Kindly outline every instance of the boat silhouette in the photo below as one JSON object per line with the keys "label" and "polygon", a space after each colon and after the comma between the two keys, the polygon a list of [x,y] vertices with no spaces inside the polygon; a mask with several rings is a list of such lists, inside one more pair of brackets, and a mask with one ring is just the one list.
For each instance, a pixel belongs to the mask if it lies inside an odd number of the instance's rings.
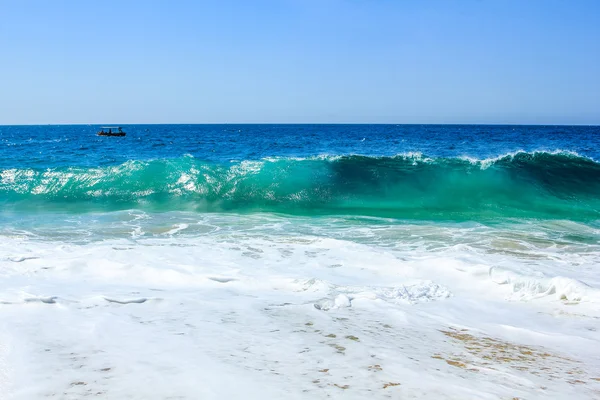
{"label": "boat silhouette", "polygon": [[118,137],[126,136],[126,133],[121,129],[123,128],[116,126],[118,127],[101,127],[101,131],[100,131],[96,134],[99,136],[120,136]]}

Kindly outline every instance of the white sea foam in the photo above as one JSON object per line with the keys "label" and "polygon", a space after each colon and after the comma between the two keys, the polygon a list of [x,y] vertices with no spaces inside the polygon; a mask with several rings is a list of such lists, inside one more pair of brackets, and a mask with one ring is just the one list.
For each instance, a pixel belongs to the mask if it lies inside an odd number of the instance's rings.
{"label": "white sea foam", "polygon": [[575,279],[558,276],[550,278],[544,278],[520,275],[511,271],[498,268],[490,268],[490,279],[495,283],[502,285],[509,285],[513,291],[507,298],[522,300],[529,300],[552,296],[558,300],[575,301],[600,301],[600,290],[591,287],[585,283]]}
{"label": "white sea foam", "polygon": [[164,233],[167,235],[173,235],[188,228],[189,226],[189,225],[185,223],[180,223],[182,224],[179,224],[172,229]]}
{"label": "white sea foam", "polygon": [[594,159],[581,155],[575,151],[567,150],[557,149],[548,151],[544,150],[528,151],[522,150],[501,154],[495,157],[483,158],[484,159],[468,156],[461,156],[458,158],[473,164],[480,165],[482,169],[488,168],[492,165],[502,160],[512,160],[516,157],[523,155],[530,155],[534,157],[537,156],[546,154],[555,155],[564,155],[572,157],[585,158],[591,161],[595,161]]}
{"label": "white sea foam", "polygon": [[397,286],[390,287],[368,286],[344,286],[336,285],[316,279],[312,279],[298,283],[300,291],[311,291],[327,293],[330,298],[322,300],[326,303],[336,304],[339,297],[346,298],[350,301],[355,299],[376,300],[388,301],[394,303],[402,302],[409,304],[414,304],[420,302],[425,302],[448,298],[452,295],[449,290],[440,285],[430,281],[407,282]]}
{"label": "white sea foam", "polygon": [[62,217],[62,225],[42,224],[20,225],[20,231],[1,228],[0,252],[0,393],[10,399],[66,398],[147,399],[296,398],[432,398],[593,398],[600,389],[600,316],[597,297],[600,244],[584,239],[599,234],[595,228],[577,224],[541,223],[488,227],[475,224],[411,224],[381,219],[287,218],[265,214],[201,216],[181,213],[150,214],[132,211],[120,213]]}
{"label": "white sea foam", "polygon": [[[551,155],[563,155],[573,157],[584,158],[596,162],[593,158],[579,154],[576,151],[560,149],[527,151],[523,149],[500,154],[496,156],[484,158],[463,155],[456,158],[481,166],[484,169],[502,160],[512,160],[516,157],[523,155],[530,155],[534,157],[546,154]],[[249,162],[256,167],[260,167],[262,162],[298,161],[315,160],[336,161],[344,158],[355,157],[367,157],[379,159],[390,158],[390,156],[372,155],[357,153],[348,153],[343,155],[327,154],[323,154],[306,157],[266,157],[259,161]],[[434,162],[436,158],[428,156],[418,151],[413,152],[404,152],[394,154],[391,158],[411,160],[415,163],[420,162],[426,162],[424,163]],[[244,163],[243,160],[239,165]]]}

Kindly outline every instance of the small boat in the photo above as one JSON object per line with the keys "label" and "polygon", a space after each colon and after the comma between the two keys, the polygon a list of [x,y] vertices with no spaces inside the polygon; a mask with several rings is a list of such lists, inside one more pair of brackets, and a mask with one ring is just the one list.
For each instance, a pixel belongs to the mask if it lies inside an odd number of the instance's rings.
{"label": "small boat", "polygon": [[101,131],[100,131],[96,134],[99,136],[116,136],[121,137],[126,136],[126,134],[122,129],[121,127],[101,127]]}

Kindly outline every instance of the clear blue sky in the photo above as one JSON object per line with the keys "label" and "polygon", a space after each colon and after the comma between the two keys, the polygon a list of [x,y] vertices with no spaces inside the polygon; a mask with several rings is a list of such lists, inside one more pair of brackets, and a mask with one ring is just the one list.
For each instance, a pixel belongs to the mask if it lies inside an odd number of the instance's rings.
{"label": "clear blue sky", "polygon": [[600,124],[600,0],[237,0],[193,1],[111,0],[93,1],[71,0],[0,0],[0,124],[93,123],[122,123],[303,122]]}

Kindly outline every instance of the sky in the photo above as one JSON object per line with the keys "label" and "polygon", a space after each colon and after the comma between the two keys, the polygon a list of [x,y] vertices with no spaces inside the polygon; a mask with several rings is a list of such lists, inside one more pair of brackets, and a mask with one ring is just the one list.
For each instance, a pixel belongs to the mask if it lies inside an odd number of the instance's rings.
{"label": "sky", "polygon": [[92,1],[71,0],[0,0],[0,124],[131,123],[462,123],[521,124],[600,124],[600,0],[237,0],[194,1],[114,0]]}

